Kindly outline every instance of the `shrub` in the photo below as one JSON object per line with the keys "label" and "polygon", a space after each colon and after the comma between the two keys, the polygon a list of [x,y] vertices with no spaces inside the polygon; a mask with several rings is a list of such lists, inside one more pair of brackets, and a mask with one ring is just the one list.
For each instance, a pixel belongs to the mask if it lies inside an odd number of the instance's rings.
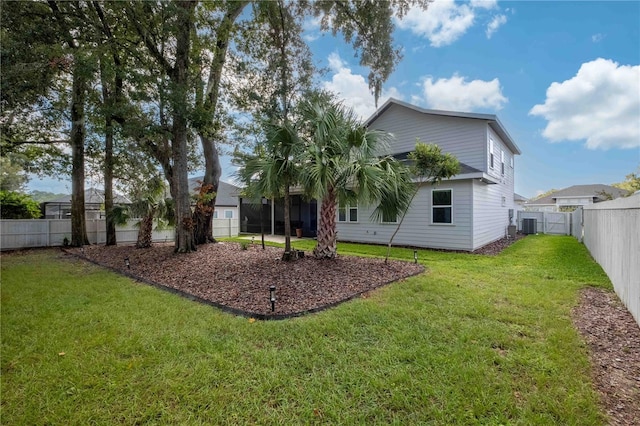
{"label": "shrub", "polygon": [[41,214],[39,204],[28,195],[13,191],[0,191],[0,217],[3,219],[35,219],[40,218]]}

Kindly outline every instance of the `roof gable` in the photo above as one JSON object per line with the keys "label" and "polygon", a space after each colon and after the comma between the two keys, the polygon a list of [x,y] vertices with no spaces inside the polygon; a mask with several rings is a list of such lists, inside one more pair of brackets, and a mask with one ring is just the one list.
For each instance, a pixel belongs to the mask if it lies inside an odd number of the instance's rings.
{"label": "roof gable", "polygon": [[[238,206],[238,195],[240,188],[234,185],[225,182],[221,180],[219,182],[218,191],[216,195],[216,206]],[[205,177],[202,176],[189,179],[189,187],[191,192],[194,193],[199,186],[199,181],[202,181]]]}
{"label": "roof gable", "polygon": [[473,113],[449,111],[425,109],[399,100],[390,98],[364,122],[366,126],[370,126],[393,105],[405,108],[424,114],[439,116],[452,117],[484,121],[496,132],[514,154],[518,155],[522,154],[520,150],[497,117],[496,115],[488,114]]}
{"label": "roof gable", "polygon": [[600,184],[590,184],[588,185],[575,185],[559,190],[539,199],[528,202],[527,205],[555,205],[558,198],[588,197],[594,199],[594,202],[598,202],[608,200],[602,193],[610,194],[614,199],[628,195],[628,191],[608,185]]}

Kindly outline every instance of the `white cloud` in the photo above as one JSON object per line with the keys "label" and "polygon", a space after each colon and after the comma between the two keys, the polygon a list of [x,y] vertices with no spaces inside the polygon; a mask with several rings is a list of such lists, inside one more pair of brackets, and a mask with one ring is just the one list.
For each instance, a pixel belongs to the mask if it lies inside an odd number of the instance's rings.
{"label": "white cloud", "polygon": [[[409,30],[415,34],[428,39],[432,47],[440,47],[452,44],[469,30],[473,25],[480,9],[490,10],[498,7],[496,0],[473,0],[468,3],[457,3],[453,0],[438,0],[429,4],[426,10],[419,7],[412,7],[402,19],[395,22],[400,29]],[[498,15],[503,22],[495,23],[497,16],[488,24],[496,27],[491,31],[492,35],[498,27],[506,22],[504,15]]]}
{"label": "white cloud", "polygon": [[640,148],[640,66],[620,65],[613,61],[600,58],[593,61],[582,64],[576,76],[561,83],[553,82],[547,90],[545,103],[535,105],[528,114],[543,117],[548,121],[542,135],[553,142],[585,140],[587,149]]}
{"label": "white cloud", "polygon": [[[344,100],[345,105],[352,107],[357,114],[363,119],[368,118],[376,109],[374,97],[371,93],[366,79],[361,75],[352,73],[347,63],[343,61],[337,53],[331,53],[328,59],[331,72],[333,74],[331,80],[323,82],[323,88],[335,93]],[[383,90],[380,97],[379,105],[383,103],[387,98],[392,97],[399,99],[403,98],[396,88],[393,87],[388,89]]]}
{"label": "white cloud", "polygon": [[504,15],[500,14],[493,17],[491,21],[487,26],[486,31],[486,35],[488,39],[490,39],[492,35],[496,32],[499,27],[507,22],[507,18],[506,15]]}
{"label": "white cloud", "polygon": [[500,110],[508,100],[502,93],[499,80],[496,78],[490,81],[477,80],[467,81],[465,77],[455,74],[450,78],[442,78],[435,80],[431,77],[427,77],[423,80],[422,87],[426,104],[430,108],[448,110],[462,111],[466,112],[489,109],[492,110]]}
{"label": "white cloud", "polygon": [[604,35],[600,33],[599,33],[592,35],[591,40],[592,38],[592,42],[597,43],[601,41],[604,37]]}

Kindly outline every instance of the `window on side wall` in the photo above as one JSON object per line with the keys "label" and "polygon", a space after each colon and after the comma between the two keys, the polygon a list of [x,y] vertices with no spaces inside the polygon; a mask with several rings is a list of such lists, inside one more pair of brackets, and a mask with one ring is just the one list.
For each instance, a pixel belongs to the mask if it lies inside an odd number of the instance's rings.
{"label": "window on side wall", "polygon": [[452,224],[452,189],[438,190],[433,189],[432,192],[432,223],[437,224]]}
{"label": "window on side wall", "polygon": [[397,215],[391,215],[385,214],[383,213],[382,223],[397,223]]}
{"label": "window on side wall", "polygon": [[213,214],[213,218],[216,219],[218,218],[218,211],[216,210],[214,210]]}
{"label": "window on side wall", "polygon": [[343,205],[338,207],[338,222],[358,222],[358,209],[357,205]]}
{"label": "window on side wall", "polygon": [[489,141],[489,166],[492,170],[494,167],[494,142],[491,138]]}
{"label": "window on side wall", "polygon": [[232,219],[233,217],[233,211],[231,210],[226,210],[225,209],[224,214],[225,219]]}
{"label": "window on side wall", "polygon": [[504,175],[505,173],[505,155],[504,151],[501,151],[501,174]]}

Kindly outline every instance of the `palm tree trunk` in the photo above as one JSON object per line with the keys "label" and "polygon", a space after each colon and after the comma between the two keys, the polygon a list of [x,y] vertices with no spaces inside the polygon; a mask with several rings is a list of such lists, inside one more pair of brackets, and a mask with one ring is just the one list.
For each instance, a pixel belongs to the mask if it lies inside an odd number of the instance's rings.
{"label": "palm tree trunk", "polygon": [[283,255],[282,259],[286,261],[291,260],[293,257],[291,253],[291,232],[290,209],[290,198],[289,187],[287,183],[284,192],[284,220],[285,242],[285,251]]}
{"label": "palm tree trunk", "polygon": [[320,220],[317,237],[317,245],[314,251],[315,258],[326,258],[331,259],[336,257],[337,252],[336,210],[336,195],[335,191],[332,187],[325,196],[322,201],[320,213]]}
{"label": "palm tree trunk", "polygon": [[140,223],[140,227],[136,244],[136,248],[147,248],[151,247],[152,243],[153,221],[154,215],[155,217],[156,207],[152,207],[147,214],[143,218]]}

